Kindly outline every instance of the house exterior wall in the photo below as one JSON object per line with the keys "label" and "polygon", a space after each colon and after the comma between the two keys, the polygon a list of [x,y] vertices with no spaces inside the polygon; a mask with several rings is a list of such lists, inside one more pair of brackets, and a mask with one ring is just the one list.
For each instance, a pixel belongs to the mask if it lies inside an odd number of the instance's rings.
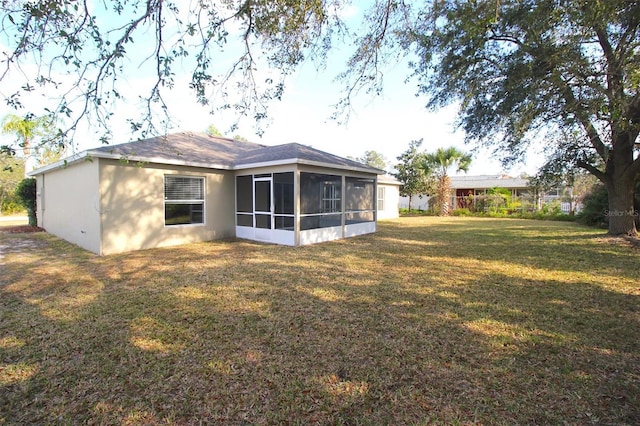
{"label": "house exterior wall", "polygon": [[399,204],[400,200],[399,193],[399,186],[381,183],[378,183],[378,188],[384,188],[384,196],[383,209],[377,209],[377,219],[380,220],[390,219],[394,219],[399,217]]}
{"label": "house exterior wall", "polygon": [[[100,192],[101,196],[100,211],[102,219],[102,247],[101,254],[110,254],[149,248],[171,246],[201,241],[206,241],[235,236],[234,207],[234,173],[229,171],[151,164],[140,166],[136,163],[124,164],[120,161],[100,159]],[[164,175],[205,177],[204,224],[198,224],[165,226],[164,215]]]}
{"label": "house exterior wall", "polygon": [[38,225],[54,235],[95,253],[100,253],[101,247],[100,238],[101,234],[100,217],[99,178],[99,165],[97,161],[82,161],[64,168],[53,170],[37,176],[37,209]]}

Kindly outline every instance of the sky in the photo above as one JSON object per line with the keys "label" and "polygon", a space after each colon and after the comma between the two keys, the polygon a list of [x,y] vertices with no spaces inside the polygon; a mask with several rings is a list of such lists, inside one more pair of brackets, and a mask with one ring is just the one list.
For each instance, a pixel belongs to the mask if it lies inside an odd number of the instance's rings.
{"label": "sky", "polygon": [[[360,157],[368,150],[377,151],[385,157],[391,170],[398,156],[407,149],[412,140],[423,139],[422,149],[430,153],[440,147],[454,146],[468,153],[473,147],[464,144],[464,132],[455,130],[456,105],[436,111],[430,111],[425,108],[427,100],[424,96],[416,96],[417,85],[415,81],[404,82],[410,71],[403,63],[387,67],[385,71],[385,88],[380,96],[361,94],[355,98],[348,123],[340,124],[329,117],[334,111],[332,106],[339,101],[342,93],[342,85],[334,80],[348,58],[348,50],[342,49],[331,54],[327,61],[328,66],[320,71],[311,63],[305,63],[288,79],[283,99],[269,104],[269,123],[262,128],[263,134],[258,137],[253,121],[241,118],[236,130],[228,131],[239,118],[230,111],[210,116],[210,108],[198,104],[193,93],[186,89],[189,75],[176,75],[176,88],[165,96],[174,125],[170,132],[183,131],[203,132],[211,123],[227,136],[240,135],[253,142],[269,145],[297,142],[341,156]],[[487,148],[473,151],[474,158],[468,175],[505,173],[514,176],[524,173],[533,174],[542,162],[542,155],[534,153],[523,163],[505,170]],[[123,118],[134,113],[139,106],[135,96],[127,96],[128,102],[116,108],[113,124],[113,143],[127,142],[130,138],[129,128]],[[95,129],[88,127],[79,127],[75,141],[75,150],[80,151],[100,146]],[[149,79],[141,73],[123,78],[127,91],[133,93]],[[364,9],[352,6],[346,12],[346,18],[360,23]],[[24,100],[27,107],[41,104],[43,94]],[[15,111],[2,104],[0,108],[0,118],[9,113],[24,114],[23,110]],[[6,80],[0,83],[0,95],[11,93]],[[269,70],[258,70],[265,73]]]}

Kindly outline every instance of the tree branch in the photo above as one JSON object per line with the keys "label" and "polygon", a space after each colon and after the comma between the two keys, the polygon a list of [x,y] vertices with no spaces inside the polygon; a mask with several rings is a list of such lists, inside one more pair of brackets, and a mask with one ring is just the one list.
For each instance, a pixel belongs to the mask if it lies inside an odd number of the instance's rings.
{"label": "tree branch", "polygon": [[576,166],[581,168],[587,171],[592,174],[597,178],[603,183],[607,183],[609,179],[608,175],[607,175],[593,165],[583,161],[577,161]]}

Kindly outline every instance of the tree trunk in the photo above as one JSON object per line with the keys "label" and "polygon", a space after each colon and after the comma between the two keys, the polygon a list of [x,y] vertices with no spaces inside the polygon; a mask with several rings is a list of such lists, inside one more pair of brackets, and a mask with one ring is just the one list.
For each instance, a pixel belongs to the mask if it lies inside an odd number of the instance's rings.
{"label": "tree trunk", "polygon": [[37,218],[36,211],[32,209],[27,209],[28,217],[28,222],[29,226],[37,226]]}
{"label": "tree trunk", "polygon": [[450,181],[449,176],[445,175],[440,179],[437,196],[438,198],[439,216],[448,216],[450,213],[450,208],[449,210],[451,194],[450,185]]}
{"label": "tree trunk", "polygon": [[408,197],[409,199],[408,208],[408,212],[410,215],[411,211],[412,197],[412,196],[410,193]]}
{"label": "tree trunk", "polygon": [[635,224],[635,220],[638,213],[634,208],[634,189],[635,183],[633,179],[625,179],[621,177],[612,179],[612,183],[607,185],[608,193],[608,200],[609,208],[605,213],[609,220],[608,233],[611,235],[628,235],[637,236],[637,230]]}

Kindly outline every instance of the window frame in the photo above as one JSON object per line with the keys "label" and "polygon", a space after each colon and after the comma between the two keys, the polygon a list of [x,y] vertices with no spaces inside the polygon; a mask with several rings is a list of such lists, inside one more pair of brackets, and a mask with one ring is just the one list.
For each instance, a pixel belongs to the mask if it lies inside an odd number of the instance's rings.
{"label": "window frame", "polygon": [[377,206],[377,210],[380,211],[384,211],[385,207],[386,192],[386,188],[383,186],[378,185],[377,188],[377,201],[376,199]]}
{"label": "window frame", "polygon": [[[206,226],[206,180],[205,176],[182,175],[176,174],[165,174],[163,178],[163,205],[164,227],[202,226]],[[197,180],[201,182],[202,199],[168,199],[166,189],[167,191],[167,178],[176,178]],[[201,203],[202,207],[201,216],[202,214],[202,222],[178,223],[172,224],[167,222],[167,205],[196,205]]]}

